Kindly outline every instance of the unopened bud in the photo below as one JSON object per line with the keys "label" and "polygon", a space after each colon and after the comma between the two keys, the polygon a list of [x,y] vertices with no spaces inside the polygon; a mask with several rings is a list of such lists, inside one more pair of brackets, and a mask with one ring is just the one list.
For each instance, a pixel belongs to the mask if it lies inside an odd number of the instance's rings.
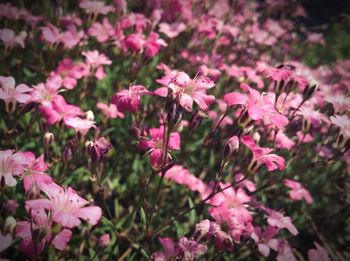
{"label": "unopened bud", "polygon": [[239,140],[237,136],[234,136],[227,140],[224,146],[222,154],[222,159],[227,160],[228,160],[238,151],[239,147]]}
{"label": "unopened bud", "polygon": [[13,234],[16,226],[16,221],[12,216],[8,216],[5,221],[4,226],[4,231],[3,229],[4,234]]}
{"label": "unopened bud", "polygon": [[51,147],[49,146],[53,143],[54,139],[54,134],[50,132],[49,132],[45,133],[43,140],[44,144],[44,145],[46,148]]}
{"label": "unopened bud", "polygon": [[93,141],[88,140],[88,141],[85,142],[85,153],[88,155],[90,155],[91,151],[93,147],[94,146]]}
{"label": "unopened bud", "polygon": [[193,114],[191,119],[189,123],[189,127],[190,129],[194,129],[198,128],[201,124],[203,118],[200,112],[197,111],[197,112]]}
{"label": "unopened bud", "polygon": [[12,114],[15,110],[16,106],[16,102],[15,100],[13,101],[7,101],[5,104],[5,109],[8,114]]}
{"label": "unopened bud", "polygon": [[74,149],[75,145],[74,140],[70,140],[64,147],[62,153],[62,159],[65,163],[66,162],[70,161],[73,157],[74,153]]}
{"label": "unopened bud", "polygon": [[94,121],[95,117],[94,118],[94,113],[90,110],[88,111],[87,111],[85,115],[87,116],[85,116],[87,120]]}
{"label": "unopened bud", "polygon": [[183,109],[182,108],[179,104],[172,101],[171,101],[166,104],[165,109],[167,113],[167,121],[168,123],[173,125],[174,126],[179,125],[177,124],[181,121],[183,113]]}
{"label": "unopened bud", "polygon": [[303,100],[306,101],[304,100],[309,100],[316,91],[317,89],[317,85],[314,81],[313,83],[309,83],[305,88],[303,92]]}

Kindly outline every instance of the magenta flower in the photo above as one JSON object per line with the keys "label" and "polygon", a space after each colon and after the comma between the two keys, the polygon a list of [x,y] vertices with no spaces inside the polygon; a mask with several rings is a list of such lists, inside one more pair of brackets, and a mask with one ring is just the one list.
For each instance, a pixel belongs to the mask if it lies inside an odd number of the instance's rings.
{"label": "magenta flower", "polygon": [[62,42],[65,49],[70,49],[78,45],[80,42],[84,37],[85,36],[84,31],[78,31],[76,26],[74,25],[70,25],[68,28],[68,30],[62,33],[61,34],[60,41]]}
{"label": "magenta flower", "polygon": [[122,43],[123,49],[124,51],[139,52],[142,48],[145,43],[144,36],[143,34],[137,33],[134,33],[130,34],[124,38]]}
{"label": "magenta flower", "polygon": [[36,211],[40,211],[44,209],[49,210],[51,213],[53,221],[67,228],[72,228],[76,226],[79,226],[81,222],[80,219],[87,221],[90,225],[96,225],[100,218],[101,218],[102,212],[101,208],[96,206],[86,206],[89,202],[81,197],[70,187],[66,189],[62,188],[57,185],[53,183],[46,188],[45,192],[49,199],[37,199],[26,201],[26,208],[30,213],[30,210]]}
{"label": "magenta flower", "polygon": [[20,84],[16,86],[15,85],[15,81],[13,77],[6,77],[0,76],[0,99],[4,100],[6,104],[11,102],[13,103],[17,102],[22,103],[26,103],[31,99],[31,95],[28,93],[32,91],[33,90],[24,84]]}
{"label": "magenta flower", "polygon": [[313,199],[310,194],[299,182],[292,180],[288,179],[284,179],[284,185],[292,189],[293,190],[289,191],[289,195],[292,200],[297,201],[304,199],[308,203],[306,204],[311,204],[313,201]]}
{"label": "magenta flower", "polygon": [[288,124],[288,119],[283,115],[276,111],[274,104],[274,98],[268,95],[261,94],[247,85],[242,83],[240,87],[250,93],[246,95],[236,92],[229,93],[224,96],[224,100],[228,106],[241,105],[247,108],[248,113],[250,118],[255,121],[262,120],[267,124],[272,124],[276,126],[280,129],[284,127]]}
{"label": "magenta flower", "polygon": [[166,42],[162,39],[158,37],[160,36],[156,33],[154,32],[151,32],[143,45],[144,49],[144,52],[147,57],[154,57],[159,51],[161,46],[165,47],[166,46],[167,46]]}
{"label": "magenta flower", "polygon": [[314,245],[317,247],[314,249],[310,249],[308,252],[308,260],[311,261],[329,261],[331,260],[328,254],[328,251],[317,243],[318,242],[314,242]]}
{"label": "magenta flower", "polygon": [[254,231],[251,235],[251,237],[255,242],[258,245],[258,249],[261,254],[265,257],[269,256],[270,252],[270,248],[276,251],[278,251],[278,240],[274,238],[278,233],[278,229],[274,228],[276,227],[268,226],[263,232],[261,228],[262,227],[256,226],[258,227],[254,227]]}
{"label": "magenta flower", "polygon": [[59,64],[55,71],[56,72],[51,73],[51,76],[59,75],[62,79],[62,83],[65,88],[70,89],[74,89],[77,84],[77,80],[81,78],[86,75],[85,68],[80,65],[82,64],[75,64],[72,62],[74,61],[69,58],[64,58]]}
{"label": "magenta flower", "polygon": [[213,82],[210,78],[204,76],[196,77],[192,79],[184,72],[179,72],[172,78],[170,78],[167,84],[167,88],[162,87],[155,91],[155,94],[162,96],[168,96],[168,87],[172,92],[174,100],[178,101],[181,106],[188,111],[192,111],[193,103],[194,101],[198,105],[201,110],[207,110],[209,105],[215,101],[215,97],[212,95],[207,95],[206,91],[216,85]]}
{"label": "magenta flower", "polygon": [[132,85],[134,86],[130,86],[128,90],[122,90],[116,93],[111,99],[111,103],[115,105],[116,105],[118,111],[123,113],[127,111],[133,113],[137,111],[140,103],[140,99],[142,95],[145,95],[150,93],[147,89],[147,88],[141,85]]}
{"label": "magenta flower", "polygon": [[[251,197],[246,194],[242,188],[239,188],[235,190],[235,188],[231,187],[217,194],[213,197],[209,201],[211,205],[216,206],[224,205],[228,208],[238,208],[242,207],[251,200]],[[219,186],[222,189],[229,186],[229,184],[226,184],[220,183]]]}
{"label": "magenta flower", "polygon": [[261,165],[266,165],[268,171],[272,171],[277,169],[284,170],[285,168],[285,159],[275,154],[270,153],[274,150],[271,148],[263,148],[258,146],[255,142],[251,136],[247,135],[241,138],[242,143],[244,144],[252,151],[253,155],[252,162],[251,160],[250,167],[254,170],[256,171]]}
{"label": "magenta flower", "polygon": [[[150,153],[150,161],[153,168],[159,169],[162,165],[164,146],[164,142],[163,138],[164,132],[164,127],[162,126],[158,128],[151,128],[149,131],[150,135],[150,139],[145,138],[145,139],[140,140],[139,144],[139,148],[143,150],[148,150]],[[166,159],[167,162],[169,156],[170,156],[168,152],[172,150],[180,150],[180,135],[178,132],[174,132],[170,134]]]}
{"label": "magenta flower", "polygon": [[[68,229],[64,229],[62,230],[52,238],[52,227],[53,223],[51,219],[44,209],[39,209],[34,211],[30,211],[31,218],[31,222],[27,221],[18,221],[16,228],[16,236],[22,239],[19,245],[19,250],[24,253],[29,257],[34,258],[38,255],[40,255],[44,249],[46,243],[51,242],[54,247],[59,250],[63,251],[70,240],[73,233]],[[44,235],[39,242],[37,238],[32,238],[32,234],[40,234]]]}

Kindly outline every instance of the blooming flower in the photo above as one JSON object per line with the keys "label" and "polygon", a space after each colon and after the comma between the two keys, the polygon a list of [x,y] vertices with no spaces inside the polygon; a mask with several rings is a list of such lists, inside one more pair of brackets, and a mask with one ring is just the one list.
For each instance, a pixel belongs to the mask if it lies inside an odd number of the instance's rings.
{"label": "blooming flower", "polygon": [[212,95],[207,95],[206,91],[216,85],[213,82],[210,78],[204,76],[196,77],[192,79],[184,72],[178,72],[173,78],[169,79],[167,84],[167,88],[163,87],[156,90],[155,94],[166,97],[168,94],[168,90],[169,88],[172,92],[174,100],[178,101],[181,106],[188,111],[192,111],[193,103],[194,101],[198,105],[201,110],[207,110],[209,105],[215,101],[215,97]]}
{"label": "blooming flower", "polygon": [[267,95],[261,94],[257,91],[251,88],[247,85],[242,83],[240,87],[250,93],[246,95],[236,92],[229,93],[224,96],[224,100],[228,106],[241,105],[247,108],[248,113],[250,118],[255,121],[262,120],[267,124],[272,124],[276,126],[280,129],[284,127],[288,124],[288,119],[283,115],[276,111],[274,104],[273,97]]}
{"label": "blooming flower", "polygon": [[261,227],[257,226],[258,227],[254,227],[254,231],[251,235],[251,238],[257,243],[258,247],[260,253],[265,257],[269,256],[270,250],[271,249],[275,250],[276,252],[278,249],[278,240],[273,237],[277,235],[278,231],[275,227],[269,226],[263,231],[262,231]]}
{"label": "blooming flower", "polygon": [[[34,211],[30,211],[31,221],[18,221],[16,228],[16,236],[22,239],[19,245],[20,251],[24,253],[29,257],[34,258],[38,255],[40,255],[44,249],[44,247],[47,242],[51,242],[54,247],[59,250],[64,250],[72,235],[72,232],[68,229],[64,229],[62,230],[52,238],[53,234],[52,229],[52,221],[44,209],[39,209]],[[37,235],[37,238],[33,238],[33,235]]]}
{"label": "blooming flower", "polygon": [[160,32],[164,33],[167,37],[171,38],[175,38],[176,37],[182,32],[186,29],[186,25],[183,23],[174,23],[170,24],[166,23],[160,23],[159,26],[159,32]]}
{"label": "blooming flower", "polygon": [[7,103],[11,103],[9,102],[15,103],[16,101],[20,103],[24,103],[28,102],[31,98],[31,95],[28,93],[32,91],[33,90],[24,84],[20,84],[16,86],[15,85],[15,81],[13,77],[6,77],[0,76],[0,99],[4,100]]}
{"label": "blooming flower", "polygon": [[300,200],[304,198],[307,203],[310,204],[314,201],[313,200],[310,194],[300,183],[293,180],[288,179],[284,179],[284,185],[292,189],[293,190],[289,191],[289,195],[291,199],[296,201]]}
{"label": "blooming flower", "polygon": [[147,57],[154,57],[159,51],[161,46],[167,46],[166,42],[162,39],[158,37],[160,36],[156,33],[155,32],[151,32],[146,40],[143,45],[144,49],[144,52]]}
{"label": "blooming flower", "polygon": [[65,123],[68,127],[73,128],[78,132],[83,135],[86,135],[90,128],[96,128],[95,124],[95,121],[87,120],[88,119],[83,119],[79,117],[70,117],[65,120]]}
{"label": "blooming flower", "polygon": [[86,58],[87,64],[88,64],[93,68],[97,68],[101,65],[109,65],[113,62],[107,58],[104,54],[100,54],[97,50],[92,50],[94,51],[83,51],[82,53]]}
{"label": "blooming flower", "polygon": [[122,90],[116,93],[111,99],[111,103],[116,105],[118,111],[123,113],[124,112],[128,111],[132,113],[136,112],[138,109],[140,101],[140,97],[143,95],[151,93],[143,86],[141,85],[132,85],[134,86],[130,86],[128,90]]}
{"label": "blooming flower", "polygon": [[[139,148],[143,150],[149,150],[150,154],[150,160],[151,164],[153,167],[158,169],[162,164],[164,149],[164,142],[163,138],[164,132],[164,127],[162,126],[158,128],[151,128],[149,131],[150,135],[150,139],[144,139],[140,140],[139,144]],[[180,150],[180,136],[178,132],[174,132],[169,135],[168,149],[167,153],[166,160],[168,159],[168,151],[175,150]]]}
{"label": "blooming flower", "polygon": [[308,252],[308,260],[311,261],[327,261],[331,260],[329,257],[327,250],[321,246],[316,242],[314,242],[314,245],[317,247],[314,249],[310,249]]}
{"label": "blooming flower", "polygon": [[63,58],[65,59],[61,60],[58,66],[55,71],[51,73],[52,78],[53,77],[57,75],[59,75],[62,79],[62,83],[65,88],[70,89],[74,89],[77,84],[77,80],[83,77],[83,76],[87,76],[86,68],[84,67],[82,63],[75,64],[72,62],[74,61],[69,58]]}
{"label": "blooming flower", "polygon": [[107,18],[105,17],[102,24],[98,22],[93,23],[91,27],[90,27],[88,31],[89,35],[96,37],[96,39],[99,41],[97,42],[103,43],[107,41],[108,39],[114,35],[114,30],[112,26],[109,22]]}
{"label": "blooming flower", "polygon": [[86,0],[82,0],[79,5],[80,8],[85,9],[87,13],[91,13],[95,15],[101,14],[105,15],[115,10],[113,6],[107,5],[105,5],[105,2],[101,1],[94,1]]}
{"label": "blooming flower", "polygon": [[124,118],[124,114],[118,110],[115,104],[112,104],[108,105],[104,103],[100,102],[97,103],[97,108],[101,110],[104,115],[108,118],[113,118],[111,119],[118,118]]}
{"label": "blooming flower", "polygon": [[256,144],[251,136],[247,135],[241,138],[242,143],[246,145],[252,152],[253,153],[253,157],[250,166],[253,167],[253,170],[257,170],[260,166],[264,164],[267,167],[268,171],[272,171],[277,169],[284,170],[285,168],[285,159],[275,154],[270,153],[274,150],[271,148],[264,148],[260,147]]}
{"label": "blooming flower", "polygon": [[17,183],[13,176],[21,176],[27,163],[23,157],[23,154],[20,152],[15,153],[11,150],[7,150],[3,151],[0,151],[0,182],[4,181],[5,185],[10,186],[15,186]]}
{"label": "blooming flower", "polygon": [[291,218],[287,216],[283,216],[283,214],[279,212],[272,210],[267,210],[267,212],[269,215],[267,221],[269,225],[282,229],[284,228],[288,229],[291,234],[295,236],[298,234],[298,230],[296,228],[292,223],[292,222]]}
{"label": "blooming flower", "polygon": [[6,29],[0,29],[0,39],[4,44],[6,49],[7,48],[12,48],[16,45],[22,46],[20,47],[23,48],[25,47],[25,43],[24,41],[27,36],[27,32],[23,31],[18,35],[16,36],[14,31],[10,29]]}
{"label": "blooming flower", "polygon": [[53,183],[51,186],[47,186],[44,192],[48,195],[48,199],[37,199],[26,201],[26,208],[29,212],[31,210],[35,211],[45,209],[51,211],[52,219],[57,223],[67,228],[72,228],[81,224],[80,219],[86,220],[90,225],[96,225],[100,218],[101,218],[102,212],[101,208],[94,206],[86,206],[88,203],[88,201],[79,196],[71,187],[64,189]]}

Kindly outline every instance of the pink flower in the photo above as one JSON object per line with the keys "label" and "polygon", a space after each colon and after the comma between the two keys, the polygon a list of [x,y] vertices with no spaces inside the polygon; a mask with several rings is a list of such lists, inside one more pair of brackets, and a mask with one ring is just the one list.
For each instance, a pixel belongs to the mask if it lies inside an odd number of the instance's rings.
{"label": "pink flower", "polygon": [[115,105],[116,105],[118,111],[123,113],[127,111],[133,113],[137,111],[139,106],[141,96],[150,93],[144,86],[140,85],[132,85],[134,86],[130,86],[128,90],[122,90],[116,93],[111,99],[111,103]]}
{"label": "pink flower", "polygon": [[4,44],[6,49],[7,48],[12,48],[16,45],[20,45],[22,49],[23,48],[25,47],[25,43],[24,41],[27,36],[27,33],[24,31],[23,30],[20,34],[16,36],[14,31],[10,29],[6,29],[6,28],[4,29],[0,29],[0,39]]}
{"label": "pink flower", "polygon": [[291,139],[281,130],[277,130],[277,132],[276,137],[274,131],[271,132],[270,138],[271,140],[275,139],[275,147],[281,149],[287,149],[289,150],[295,146],[295,142]]}
{"label": "pink flower", "polygon": [[276,252],[278,249],[278,240],[274,238],[277,235],[278,231],[275,227],[269,226],[263,231],[262,231],[261,227],[257,226],[258,227],[254,227],[254,231],[251,235],[251,238],[257,243],[259,252],[265,257],[269,256],[270,250],[271,249],[275,250]]}
{"label": "pink flower", "polygon": [[335,95],[333,96],[327,96],[323,99],[326,99],[324,100],[332,104],[336,113],[342,114],[344,112],[348,110],[350,110],[350,98],[343,95]]}
{"label": "pink flower", "polygon": [[55,99],[56,99],[58,95],[59,89],[62,85],[62,78],[58,75],[53,75],[47,79],[46,83],[40,83],[37,85],[32,86],[34,87],[31,93],[31,102],[35,102],[39,103],[43,106],[45,106],[49,103],[50,103]]}
{"label": "pink flower", "polygon": [[89,35],[93,36],[97,38],[98,42],[103,43],[107,41],[110,37],[114,36],[114,30],[111,24],[109,23],[108,18],[105,17],[102,24],[98,22],[93,23],[91,27],[90,27],[88,31]]}
{"label": "pink flower", "polygon": [[276,126],[280,129],[284,127],[288,124],[288,119],[283,115],[276,111],[274,104],[273,97],[267,95],[261,94],[247,85],[242,83],[241,88],[249,92],[248,96],[240,93],[234,92],[229,93],[224,96],[224,100],[227,104],[229,106],[237,105],[241,105],[247,108],[248,113],[251,119],[255,121],[262,120],[267,124],[272,124]]}
{"label": "pink flower", "polygon": [[91,128],[96,128],[95,124],[95,121],[84,119],[77,117],[70,117],[65,120],[65,124],[70,128],[73,128],[78,132],[84,136],[84,134],[85,136],[90,129]]}
{"label": "pink flower", "polygon": [[87,13],[91,13],[95,15],[101,14],[105,15],[115,10],[113,6],[107,5],[105,5],[105,2],[101,1],[96,1],[82,0],[79,5],[80,8],[85,9]]}
{"label": "pink flower", "polygon": [[[228,208],[238,208],[242,207],[251,200],[251,197],[246,194],[242,188],[238,188],[236,191],[233,187],[231,187],[217,194],[213,197],[209,201],[211,205],[216,206],[224,205]],[[230,185],[221,183],[220,182],[219,187],[222,189]]]}
{"label": "pink flower", "polygon": [[[31,222],[27,221],[18,221],[16,228],[16,236],[22,239],[19,245],[19,250],[24,253],[29,257],[34,258],[38,255],[40,255],[44,249],[44,247],[47,242],[51,242],[54,247],[59,250],[63,251],[70,240],[72,235],[71,231],[67,229],[61,230],[52,240],[52,221],[44,209],[38,209],[34,211],[30,210]],[[32,238],[32,234],[40,235],[44,235],[40,238]]]}
{"label": "pink flower", "polygon": [[285,168],[285,159],[275,154],[270,153],[274,150],[271,148],[263,148],[258,146],[255,142],[251,136],[247,135],[241,138],[241,141],[252,151],[253,155],[253,157],[250,166],[252,166],[253,170],[257,170],[261,165],[266,165],[268,171],[272,171],[277,169],[284,170]]}
{"label": "pink flower", "polygon": [[48,186],[45,191],[49,199],[37,199],[26,201],[26,208],[30,213],[30,210],[36,211],[45,209],[51,211],[52,217],[53,220],[64,227],[71,228],[79,226],[81,222],[80,219],[86,220],[90,225],[96,225],[101,217],[102,213],[102,209],[96,206],[91,206],[85,207],[88,203],[88,201],[79,196],[70,186],[66,189],[60,187],[55,184],[54,185]]}
{"label": "pink flower", "polygon": [[10,186],[15,186],[17,183],[13,176],[21,176],[23,173],[27,162],[23,156],[24,155],[20,152],[14,154],[12,150],[6,150],[4,151],[0,151],[0,181],[1,183],[4,178],[4,181],[5,185]]}
{"label": "pink flower", "polygon": [[166,42],[162,39],[158,37],[160,36],[156,33],[152,31],[143,45],[145,54],[148,57],[154,57],[159,51],[161,46],[167,46]]}
{"label": "pink flower", "polygon": [[310,249],[308,252],[308,260],[311,261],[327,261],[331,260],[329,257],[327,250],[321,246],[316,242],[314,242],[314,244],[316,247],[316,249]]}
{"label": "pink flower", "polygon": [[76,64],[76,66],[70,58],[63,58],[65,59],[61,60],[58,66],[55,71],[55,72],[51,73],[52,77],[58,74],[62,79],[62,83],[65,88],[70,89],[74,89],[77,84],[77,80],[85,76],[84,68],[80,65],[82,64]]}
{"label": "pink flower", "polygon": [[6,77],[0,76],[0,99],[4,100],[7,103],[11,102],[13,103],[17,102],[22,103],[26,103],[31,99],[31,95],[28,93],[32,91],[33,90],[24,84],[20,84],[15,87],[15,81],[13,77]]}
{"label": "pink flower", "polygon": [[108,118],[113,118],[111,119],[118,118],[124,118],[124,114],[118,110],[115,104],[112,104],[108,105],[104,103],[100,102],[97,103],[97,108],[101,110],[104,115]]}
{"label": "pink flower", "polygon": [[278,255],[276,258],[277,261],[298,261],[298,259],[296,259],[291,248],[288,243],[281,240],[279,240],[278,251]]}
{"label": "pink flower", "polygon": [[276,227],[279,229],[283,229],[284,228],[288,229],[291,234],[295,236],[298,234],[298,230],[296,228],[292,223],[292,222],[291,218],[287,216],[283,216],[283,214],[279,212],[272,210],[268,210],[269,217],[268,217],[267,221],[269,225]]}
{"label": "pink flower", "polygon": [[166,23],[160,23],[159,26],[159,32],[164,33],[167,37],[171,38],[175,38],[176,37],[182,32],[186,29],[186,25],[183,23],[174,23],[170,24]]}
{"label": "pink flower", "polygon": [[289,191],[289,195],[291,199],[296,201],[300,200],[304,198],[307,203],[310,204],[314,201],[313,200],[310,194],[300,183],[293,180],[288,179],[284,179],[284,185],[292,189],[293,190]]}
{"label": "pink flower", "polygon": [[[163,138],[164,132],[164,127],[162,126],[158,128],[151,128],[149,131],[150,135],[150,139],[144,139],[140,140],[139,144],[139,148],[143,150],[149,150],[150,154],[150,158],[151,164],[154,168],[158,169],[162,164],[164,149],[164,142]],[[178,132],[174,132],[170,134],[166,159],[167,162],[168,156],[169,158],[168,152],[172,150],[180,150],[180,136]]]}
{"label": "pink flower", "polygon": [[139,52],[142,48],[145,43],[144,36],[145,35],[137,33],[133,33],[131,34],[130,34],[123,39],[123,49],[124,51]]}
{"label": "pink flower", "polygon": [[346,139],[350,139],[350,118],[346,115],[336,115],[330,117],[331,123],[338,127],[340,131],[340,134]]}
{"label": "pink flower", "polygon": [[98,243],[100,247],[106,247],[110,244],[111,238],[110,240],[110,236],[107,232],[106,234],[104,234],[99,238]]}
{"label": "pink flower", "polygon": [[12,245],[13,239],[11,235],[12,234],[2,234],[2,232],[0,232],[0,253],[2,252]]}
{"label": "pink flower", "polygon": [[91,66],[92,68],[96,68],[100,66],[101,65],[109,65],[113,62],[107,58],[104,54],[100,54],[97,50],[92,50],[94,51],[83,51],[82,53],[86,58],[87,64]]}
{"label": "pink flower", "polygon": [[61,41],[61,34],[58,28],[55,26],[49,23],[44,27],[41,27],[42,35],[42,39],[52,45],[55,44],[59,44]]}
{"label": "pink flower", "polygon": [[[178,72],[175,76],[168,81],[167,86],[172,92],[174,100],[178,101],[181,106],[188,111],[192,111],[193,102],[197,103],[201,110],[207,110],[209,105],[215,101],[215,97],[212,95],[207,95],[206,91],[211,88],[215,85],[211,79],[207,77],[203,76],[197,77],[192,79],[184,72]],[[155,91],[155,94],[162,96],[168,96],[168,90],[163,87]]]}
{"label": "pink flower", "polygon": [[77,31],[77,29],[75,25],[70,25],[72,26],[69,26],[67,31],[61,34],[60,40],[63,44],[65,49],[70,49],[78,45],[85,35],[83,31]]}

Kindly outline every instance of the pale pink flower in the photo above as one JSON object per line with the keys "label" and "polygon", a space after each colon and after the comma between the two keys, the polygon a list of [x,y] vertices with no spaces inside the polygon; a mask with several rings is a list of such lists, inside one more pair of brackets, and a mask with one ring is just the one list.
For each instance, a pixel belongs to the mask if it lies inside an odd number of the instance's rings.
{"label": "pale pink flower", "polygon": [[[8,212],[9,211],[12,214],[14,214],[19,206],[19,204],[16,200],[10,199],[8,200],[7,200],[5,204],[4,205],[4,206]],[[1,253],[1,249],[0,251]]]}
{"label": "pale pink flower", "polygon": [[278,254],[276,258],[277,261],[298,261],[298,259],[296,259],[293,253],[293,251],[291,247],[290,247],[288,243],[281,240],[279,240],[278,249]]}
{"label": "pale pink flower", "polygon": [[78,132],[83,135],[83,136],[87,134],[88,131],[92,128],[96,128],[95,123],[95,121],[92,121],[87,119],[83,119],[79,117],[70,117],[66,119],[65,118],[65,123],[69,128],[73,128]]}
{"label": "pale pink flower", "polygon": [[108,118],[113,118],[111,119],[118,118],[124,118],[124,114],[118,110],[115,104],[112,104],[108,105],[104,103],[100,102],[97,103],[97,108],[101,110],[104,115]]}
{"label": "pale pink flower", "polygon": [[112,6],[108,5],[106,5],[104,1],[95,1],[85,0],[81,0],[79,7],[86,10],[86,12],[90,14],[91,13],[95,15],[101,14],[105,15],[109,13],[114,11],[116,9]]}
{"label": "pale pink flower", "polygon": [[2,232],[0,232],[0,253],[2,252],[11,246],[13,242],[13,238],[12,238],[11,234],[2,234]]}
{"label": "pale pink flower", "polygon": [[20,84],[16,86],[15,85],[15,81],[13,77],[6,77],[0,76],[0,99],[4,100],[7,103],[12,102],[10,103],[15,103],[16,101],[20,103],[26,103],[31,99],[31,95],[28,93],[32,91],[33,90],[24,84]]}
{"label": "pale pink flower", "polygon": [[101,65],[109,65],[113,62],[107,58],[108,57],[103,54],[101,54],[96,50],[92,50],[94,51],[83,51],[82,53],[86,58],[87,64],[89,64],[92,68],[96,68],[100,66]]}
{"label": "pale pink flower", "polygon": [[268,224],[272,226],[276,227],[279,229],[285,229],[289,230],[290,233],[295,236],[298,234],[298,230],[296,228],[293,224],[291,218],[287,216],[285,216],[281,213],[273,210],[269,210],[268,208],[267,212],[269,216],[267,220]]}
{"label": "pale pink flower", "polygon": [[63,227],[72,228],[76,226],[79,226],[81,222],[80,219],[86,220],[90,225],[96,225],[100,218],[101,218],[102,212],[101,208],[96,206],[86,206],[89,202],[81,197],[70,187],[66,189],[60,187],[55,184],[53,184],[45,189],[48,199],[37,199],[26,201],[26,208],[30,213],[30,210],[39,211],[45,209],[51,211],[52,219],[57,223],[63,226]]}
{"label": "pale pink flower", "polygon": [[270,153],[274,150],[271,148],[263,148],[258,146],[255,142],[251,136],[247,135],[241,138],[242,143],[246,145],[252,152],[253,153],[253,157],[251,162],[251,166],[255,166],[252,168],[256,170],[262,165],[266,165],[268,171],[272,171],[277,169],[284,170],[285,168],[285,159],[275,154]]}
{"label": "pale pink flower", "polygon": [[14,186],[18,183],[17,182],[14,178],[14,176],[21,176],[23,173],[27,162],[22,153],[20,152],[15,153],[11,150],[6,150],[4,151],[0,151],[0,181],[4,180],[5,185],[10,186],[10,187]]}
{"label": "pale pink flower", "polygon": [[4,44],[6,49],[7,48],[12,48],[16,45],[20,45],[22,49],[23,48],[25,47],[25,43],[24,41],[27,36],[27,33],[24,31],[17,35],[15,35],[15,33],[13,30],[4,28],[6,29],[0,29],[0,39]]}
{"label": "pale pink flower", "polygon": [[318,242],[314,242],[314,245],[317,247],[314,249],[310,249],[308,252],[308,260],[311,261],[329,261],[331,260],[328,254],[328,251],[317,243]]}
{"label": "pale pink flower", "polygon": [[122,90],[116,93],[111,99],[111,103],[115,105],[116,105],[118,111],[123,113],[127,111],[133,113],[137,111],[139,107],[140,101],[141,96],[143,95],[150,94],[150,93],[147,89],[147,88],[141,85],[132,85],[134,86],[130,86],[128,90]]}
{"label": "pale pink flower", "polygon": [[70,49],[78,45],[85,35],[83,31],[78,31],[75,25],[72,25],[68,27],[68,30],[62,33],[61,34],[60,40],[63,44],[65,49]]}
{"label": "pale pink flower", "polygon": [[326,44],[325,41],[324,37],[322,33],[309,33],[308,32],[307,37],[308,42],[315,43],[317,43],[321,45],[325,45]]}
{"label": "pale pink flower", "polygon": [[[209,89],[215,86],[214,82],[210,78],[203,76],[196,77],[192,79],[184,72],[178,72],[174,77],[170,79],[166,85],[172,92],[174,100],[178,101],[181,106],[188,111],[192,111],[193,103],[194,101],[198,105],[201,110],[207,110],[209,105],[215,101],[215,97],[212,95],[207,95],[206,92]],[[168,90],[163,87],[155,91],[155,94],[162,96],[168,96]]]}
{"label": "pale pink flower", "polygon": [[270,248],[276,251],[278,250],[278,240],[274,238],[278,233],[278,229],[274,228],[276,227],[268,226],[263,232],[261,228],[262,227],[256,226],[258,227],[254,227],[254,232],[251,234],[251,238],[255,241],[258,246],[258,249],[261,254],[265,257],[269,256],[270,252]]}
{"label": "pale pink flower", "polygon": [[110,37],[114,36],[114,29],[110,23],[109,24],[108,18],[105,17],[102,24],[98,22],[93,23],[91,27],[89,28],[88,32],[90,36],[94,36],[99,41],[97,42],[103,43],[107,41]]}
{"label": "pale pink flower", "polygon": [[74,63],[72,59],[68,58],[63,58],[65,59],[61,60],[58,66],[55,71],[51,73],[51,76],[54,76],[58,74],[62,79],[62,83],[65,88],[70,89],[74,89],[77,84],[77,80],[81,78],[86,75],[84,68],[81,63],[75,64]]}
{"label": "pale pink flower", "polygon": [[281,149],[287,149],[289,150],[295,146],[295,142],[291,139],[281,130],[277,130],[277,133],[275,137],[275,131],[271,131],[269,139],[270,138],[271,140],[275,139],[275,147]]}
{"label": "pale pink flower", "polygon": [[[246,203],[250,202],[251,198],[251,197],[246,194],[242,188],[234,189],[236,188],[230,187],[229,188],[217,194],[210,199],[209,203],[214,206],[219,206],[223,204],[224,205],[228,208],[237,208],[244,207]],[[224,188],[229,186],[229,184],[220,183],[218,188],[224,189]]]}
{"label": "pale pink flower", "polygon": [[274,104],[274,97],[267,95],[261,94],[257,91],[251,88],[247,85],[242,83],[240,87],[250,93],[246,95],[236,92],[229,93],[224,96],[224,100],[228,106],[241,105],[247,108],[248,113],[250,118],[255,121],[262,120],[267,124],[272,124],[276,126],[280,129],[284,127],[288,124],[288,119],[283,115],[276,111]]}
{"label": "pale pink flower", "polygon": [[[150,161],[152,166],[157,169],[161,167],[163,158],[164,148],[164,142],[163,138],[164,134],[164,127],[162,126],[158,128],[153,128],[149,129],[150,139],[145,138],[140,140],[139,144],[139,148],[143,150],[148,150],[150,153]],[[180,150],[180,135],[177,131],[170,134],[168,145],[168,150],[166,153],[166,163],[169,157],[169,152],[172,150]]]}
{"label": "pale pink flower", "polygon": [[[31,222],[27,221],[18,221],[16,228],[16,236],[22,239],[19,245],[19,250],[24,253],[29,257],[34,258],[38,255],[40,255],[44,249],[44,247],[47,242],[51,242],[54,247],[59,250],[63,251],[70,240],[73,233],[68,229],[62,229],[52,240],[52,228],[53,222],[44,209],[37,209],[35,210],[29,210],[29,214],[31,215]],[[44,235],[39,242],[35,239],[31,238],[34,233],[41,233]]]}
{"label": "pale pink flower", "polygon": [[335,112],[340,114],[348,110],[350,110],[350,97],[347,97],[343,95],[335,95],[331,96],[328,96],[324,97],[325,101],[326,101],[332,104],[334,108]]}
{"label": "pale pink flower", "polygon": [[102,235],[101,236],[98,241],[99,246],[102,247],[107,247],[110,243],[111,239],[109,234],[107,233]]}
{"label": "pale pink flower", "polygon": [[331,123],[338,127],[340,131],[340,133],[345,139],[349,139],[350,137],[350,118],[346,115],[336,115],[330,117]]}
{"label": "pale pink flower", "polygon": [[164,33],[167,37],[171,38],[175,38],[176,37],[182,32],[186,30],[186,26],[185,24],[180,22],[181,23],[174,23],[170,24],[166,23],[160,23],[159,26],[159,32]]}
{"label": "pale pink flower", "polygon": [[309,204],[310,204],[314,201],[313,200],[310,194],[299,182],[292,180],[288,179],[284,179],[284,185],[292,189],[293,190],[289,191],[289,195],[291,199],[297,201],[303,199]]}
{"label": "pale pink flower", "polygon": [[49,23],[44,27],[41,27],[42,35],[42,39],[52,45],[53,44],[59,44],[61,41],[61,34],[58,28],[55,26]]}
{"label": "pale pink flower", "polygon": [[62,78],[58,75],[53,75],[47,79],[46,83],[39,83],[38,85],[34,85],[31,94],[31,102],[35,102],[39,103],[43,106],[45,106],[49,103],[56,99],[57,96],[59,96],[58,91],[59,93],[59,89],[62,85]]}

